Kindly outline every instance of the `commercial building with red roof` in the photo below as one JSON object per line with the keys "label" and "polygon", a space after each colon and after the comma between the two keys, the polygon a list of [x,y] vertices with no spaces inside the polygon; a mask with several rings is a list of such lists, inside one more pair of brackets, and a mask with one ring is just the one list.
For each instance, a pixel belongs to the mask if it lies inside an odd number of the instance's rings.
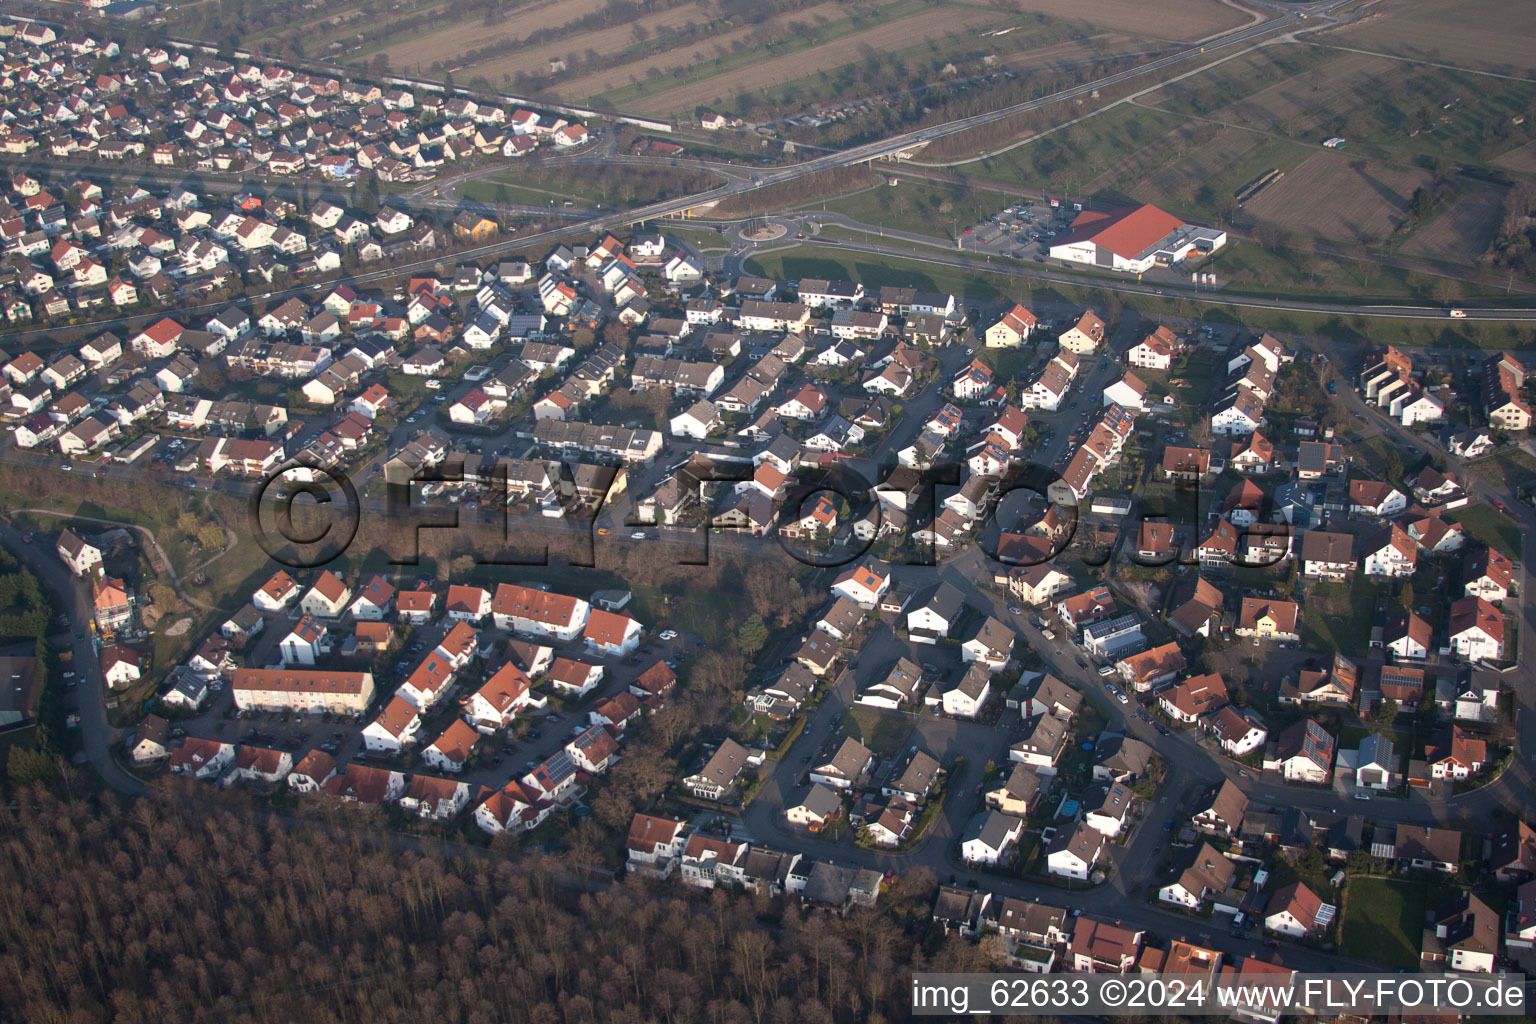
{"label": "commercial building with red roof", "polygon": [[1218,229],[1188,224],[1150,204],[1134,208],[1083,211],[1073,220],[1071,233],[1055,242],[1050,249],[1051,258],[1138,274],[1159,266],[1174,265],[1197,253],[1201,255],[1220,249],[1227,241],[1226,233]]}

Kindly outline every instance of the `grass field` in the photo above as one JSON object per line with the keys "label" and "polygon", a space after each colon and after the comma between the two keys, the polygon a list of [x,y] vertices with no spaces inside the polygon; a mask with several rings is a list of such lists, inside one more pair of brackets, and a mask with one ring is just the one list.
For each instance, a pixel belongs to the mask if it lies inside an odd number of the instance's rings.
{"label": "grass field", "polygon": [[1377,593],[1375,586],[1360,579],[1352,579],[1348,584],[1329,581],[1320,581],[1301,604],[1303,611],[1301,640],[1304,647],[1311,650],[1330,650],[1352,655],[1363,655],[1367,650]]}
{"label": "grass field", "polygon": [[847,713],[846,730],[849,736],[858,740],[884,760],[899,754],[912,728],[912,722],[907,716],[896,712],[884,712],[867,708],[856,708]]}
{"label": "grass field", "polygon": [[485,203],[506,203],[514,205],[548,205],[551,199],[557,206],[566,199],[591,199],[567,186],[564,190],[546,189],[514,184],[510,180],[512,174],[498,174],[486,178],[470,180],[459,184],[456,189],[458,196]]}
{"label": "grass field", "polygon": [[1182,117],[1125,104],[977,164],[987,178],[1070,194],[1085,194],[1090,183],[1112,167],[1124,167],[1123,195],[1129,196],[1135,178],[1126,154],[1137,153],[1152,147],[1185,122]]}
{"label": "grass field", "polygon": [[1461,524],[1470,536],[1518,561],[1522,556],[1522,542],[1520,528],[1512,519],[1488,505],[1475,504],[1448,515],[1450,520]]}
{"label": "grass field", "polygon": [[1429,303],[1487,295],[1489,290],[1469,283],[1381,263],[1364,251],[1358,259],[1297,248],[1246,241],[1227,247],[1199,265],[1200,270],[1212,272],[1225,285],[1256,294],[1272,295],[1352,297],[1393,295],[1408,296]]}
{"label": "grass field", "polygon": [[798,280],[804,277],[861,281],[867,289],[888,285],[907,285],[923,290],[946,291],[971,301],[996,301],[1008,296],[1024,294],[1029,289],[1024,282],[1016,279],[914,261],[858,254],[840,255],[819,247],[797,247],[752,258],[747,262],[748,272],[782,280]]}
{"label": "grass field", "polygon": [[731,247],[725,237],[717,232],[675,228],[669,226],[664,229],[665,237],[679,239],[693,246],[698,250],[706,252],[714,250],[727,251]]}
{"label": "grass field", "polygon": [[1419,156],[1445,160],[1492,161],[1531,139],[1533,127],[1512,120],[1528,112],[1536,96],[1536,83],[1499,79],[1452,68],[1421,65],[1396,59],[1321,46],[1272,46],[1211,67],[1201,74],[1175,82],[1144,98],[1144,102],[1178,114],[1200,117],[1313,145],[1330,135],[1346,136],[1349,149],[1373,158],[1405,162]]}
{"label": "grass field", "polygon": [[896,187],[883,186],[825,204],[827,210],[843,214],[861,222],[879,224],[889,228],[952,239],[981,220],[995,214],[1015,200],[1005,194],[968,186],[898,178],[899,183]]}
{"label": "grass field", "polygon": [[1422,883],[1358,876],[1348,883],[1345,912],[1341,928],[1340,950],[1343,955],[1393,968],[1417,969],[1427,901],[1426,886]]}

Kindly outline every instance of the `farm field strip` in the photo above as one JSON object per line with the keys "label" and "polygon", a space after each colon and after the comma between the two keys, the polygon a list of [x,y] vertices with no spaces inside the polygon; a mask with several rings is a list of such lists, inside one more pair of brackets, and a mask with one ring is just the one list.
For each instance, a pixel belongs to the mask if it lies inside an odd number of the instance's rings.
{"label": "farm field strip", "polygon": [[298,25],[292,24],[277,26],[258,34],[253,39],[275,40],[298,32],[302,33],[306,52],[322,53],[333,44],[352,45],[357,48],[346,52],[345,61],[356,62],[362,55],[386,47],[389,41],[386,29],[409,18],[446,12],[449,4],[416,4],[404,5],[376,21],[370,19],[366,4],[360,3],[337,10],[327,10],[323,16]]}
{"label": "farm field strip", "polygon": [[[649,68],[657,68],[663,80],[677,68],[692,68],[695,78],[733,72],[744,66],[765,59],[761,52],[751,49],[735,50],[735,44],[761,35],[766,30],[779,29],[782,44],[794,41],[790,26],[798,22],[810,25],[819,36],[852,23],[843,16],[844,6],[835,2],[823,4],[781,15],[759,25],[747,26],[646,55],[571,79],[557,86],[556,91],[570,101],[584,100],[605,94],[604,99],[617,103],[637,83],[646,83]],[[925,9],[914,0],[900,0],[876,9],[883,15]],[[726,65],[716,70],[717,61]]]}
{"label": "farm field strip", "polygon": [[1432,180],[1426,171],[1401,171],[1371,162],[1358,161],[1334,152],[1318,151],[1246,205],[1246,210],[1254,217],[1318,237],[1342,242],[1371,244],[1383,241],[1408,219],[1408,199],[1416,188]]}
{"label": "farm field strip", "polygon": [[998,24],[1001,11],[969,8],[962,14],[949,10],[930,10],[888,24],[854,33],[841,39],[763,62],[727,76],[718,76],[664,91],[639,100],[634,105],[634,112],[645,114],[664,114],[693,108],[745,92],[757,92],[849,63],[850,58],[856,59],[860,46],[870,46],[888,54],[929,41],[936,45],[947,33]]}
{"label": "farm field strip", "polygon": [[1519,174],[1536,175],[1536,142],[1530,142],[1505,154],[1495,161],[1495,165]]}
{"label": "farm field strip", "polygon": [[[388,57],[392,66],[406,70],[419,68],[424,75],[432,63],[446,63],[460,70],[459,60],[465,52],[511,38],[524,39],[533,32],[559,28],[605,8],[608,0],[549,0],[545,3],[516,10],[505,22],[487,27],[478,19],[466,19],[441,30],[412,40],[394,40],[378,49]],[[517,50],[481,63],[462,67],[484,74],[494,83],[500,74],[547,73],[549,57],[592,49],[601,54],[617,51],[633,42],[636,24],[653,33],[660,26],[671,27],[704,17],[697,5],[687,5],[611,27],[531,46],[520,46]]]}

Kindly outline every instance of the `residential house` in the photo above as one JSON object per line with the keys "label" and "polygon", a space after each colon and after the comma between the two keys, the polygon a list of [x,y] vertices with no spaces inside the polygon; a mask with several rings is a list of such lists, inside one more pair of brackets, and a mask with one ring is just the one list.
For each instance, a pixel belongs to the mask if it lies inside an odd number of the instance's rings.
{"label": "residential house", "polygon": [[997,865],[1004,862],[1009,852],[1022,834],[1023,820],[990,809],[978,815],[969,822],[961,836],[961,856],[968,863],[987,865]]}

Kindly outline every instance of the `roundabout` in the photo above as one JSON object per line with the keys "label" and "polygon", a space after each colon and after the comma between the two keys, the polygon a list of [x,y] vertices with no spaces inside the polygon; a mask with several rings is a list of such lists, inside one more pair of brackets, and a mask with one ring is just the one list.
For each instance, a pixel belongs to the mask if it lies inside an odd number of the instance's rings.
{"label": "roundabout", "polygon": [[744,241],[759,243],[773,241],[783,237],[787,234],[788,228],[780,223],[767,223],[748,230],[742,230],[739,234]]}

